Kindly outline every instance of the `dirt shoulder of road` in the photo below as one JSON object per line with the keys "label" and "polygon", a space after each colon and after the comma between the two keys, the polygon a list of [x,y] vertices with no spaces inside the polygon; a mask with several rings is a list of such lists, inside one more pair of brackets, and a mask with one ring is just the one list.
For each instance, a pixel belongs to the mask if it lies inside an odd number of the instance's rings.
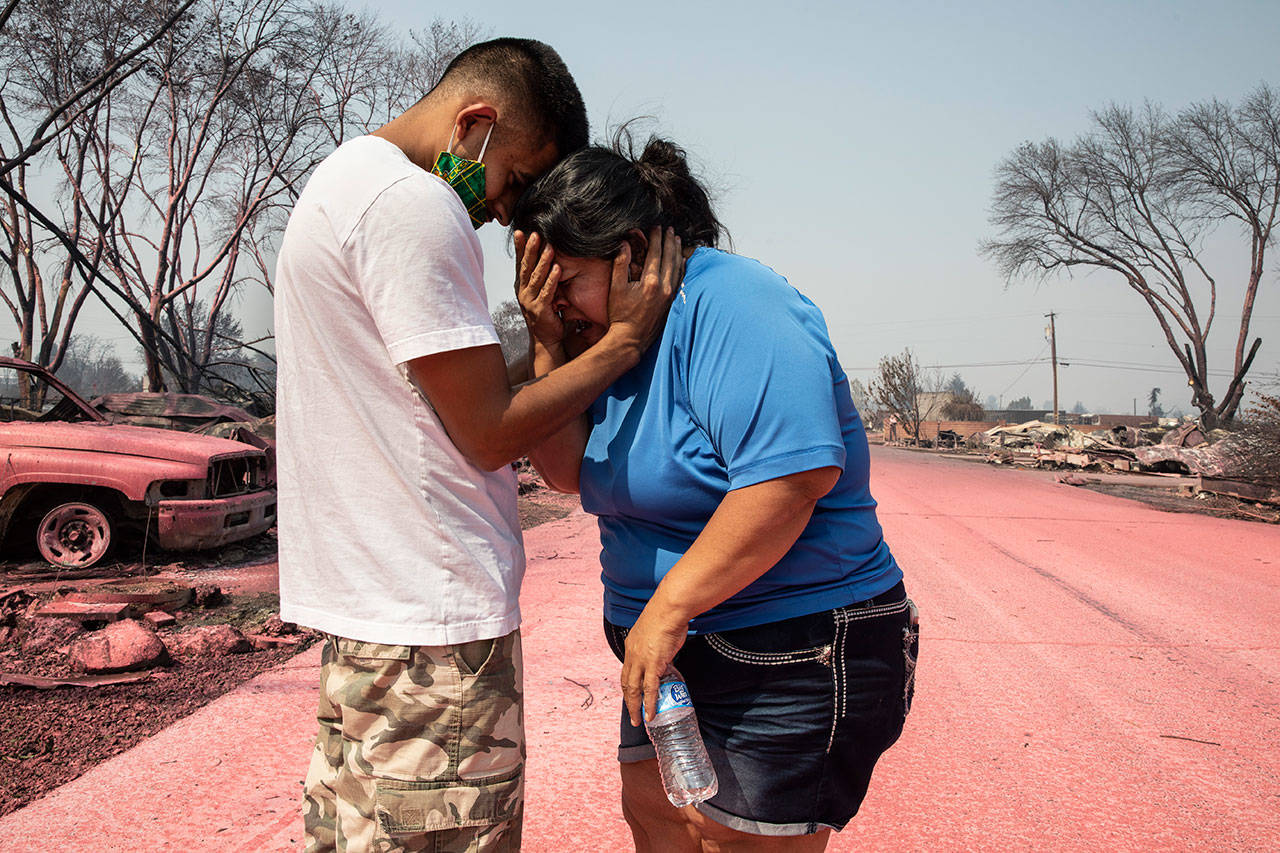
{"label": "dirt shoulder of road", "polygon": [[1175,513],[1191,513],[1217,517],[1272,524],[1280,524],[1280,507],[1248,501],[1224,495],[1171,488],[1161,489],[1117,483],[1086,483],[1083,487],[1096,492],[1126,499],[1138,501],[1159,510]]}

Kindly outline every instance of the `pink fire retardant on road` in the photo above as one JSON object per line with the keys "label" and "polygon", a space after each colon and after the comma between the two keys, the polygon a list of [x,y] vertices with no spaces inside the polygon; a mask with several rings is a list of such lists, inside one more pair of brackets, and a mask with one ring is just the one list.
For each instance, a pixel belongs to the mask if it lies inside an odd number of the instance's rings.
{"label": "pink fire retardant on road", "polygon": [[[902,451],[874,449],[873,482],[887,535],[922,611],[922,649],[916,705],[901,741],[882,761],[861,814],[829,846],[834,851],[1087,850],[1275,850],[1280,843],[1280,529],[1259,524],[1173,514],[1052,482],[1052,478]],[[314,648],[30,806],[0,821],[0,850],[300,850],[297,798],[312,738],[318,653]],[[529,752],[526,851],[625,851],[631,845],[618,809],[614,751],[619,702],[617,667],[601,636],[594,522],[579,514],[526,532],[530,567],[523,595]]]}

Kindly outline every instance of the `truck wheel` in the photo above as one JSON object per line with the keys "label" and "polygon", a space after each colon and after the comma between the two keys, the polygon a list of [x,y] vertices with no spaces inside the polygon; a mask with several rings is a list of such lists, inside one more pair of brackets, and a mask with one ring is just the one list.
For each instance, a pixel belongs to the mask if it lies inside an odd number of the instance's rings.
{"label": "truck wheel", "polygon": [[71,502],[55,506],[45,514],[36,531],[36,545],[45,560],[58,567],[82,569],[94,565],[105,555],[111,545],[112,525],[109,516],[96,506],[87,503]]}

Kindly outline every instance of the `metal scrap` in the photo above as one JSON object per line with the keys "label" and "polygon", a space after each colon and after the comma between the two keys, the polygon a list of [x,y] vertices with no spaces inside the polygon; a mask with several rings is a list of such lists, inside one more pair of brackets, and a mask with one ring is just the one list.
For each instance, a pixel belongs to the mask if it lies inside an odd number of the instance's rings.
{"label": "metal scrap", "polygon": [[31,687],[39,689],[50,689],[60,687],[95,687],[139,682],[153,677],[154,670],[113,674],[76,676],[63,678],[53,678],[17,673],[8,673],[0,672],[0,685],[9,685]]}
{"label": "metal scrap", "polygon": [[102,394],[89,403],[105,416],[109,422],[149,426],[192,432],[198,432],[220,423],[253,421],[253,416],[244,409],[222,403],[202,395],[152,392]]}

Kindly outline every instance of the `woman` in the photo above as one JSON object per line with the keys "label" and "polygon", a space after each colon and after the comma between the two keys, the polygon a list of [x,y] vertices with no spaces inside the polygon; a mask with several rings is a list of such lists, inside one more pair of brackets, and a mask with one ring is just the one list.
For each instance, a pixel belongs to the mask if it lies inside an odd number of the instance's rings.
{"label": "woman", "polygon": [[[760,263],[716,249],[723,228],[678,146],[652,138],[639,158],[622,146],[622,134],[612,148],[592,147],[569,156],[525,193],[513,213],[520,297],[534,344],[534,373],[540,376],[599,339],[607,327],[610,286],[651,273],[654,257],[681,247],[686,267],[659,341],[575,423],[538,450],[532,459],[552,487],[581,494],[584,509],[598,516],[601,534],[606,634],[620,660],[625,701],[619,750],[624,813],[640,851],[720,849],[817,850],[857,812],[876,760],[899,736],[912,696],[917,634],[900,571],[883,539],[868,486],[869,458],[865,434],[818,308]],[[709,802],[676,810],[666,799],[641,714],[654,708],[660,676],[673,662],[687,682],[720,786]]]}

